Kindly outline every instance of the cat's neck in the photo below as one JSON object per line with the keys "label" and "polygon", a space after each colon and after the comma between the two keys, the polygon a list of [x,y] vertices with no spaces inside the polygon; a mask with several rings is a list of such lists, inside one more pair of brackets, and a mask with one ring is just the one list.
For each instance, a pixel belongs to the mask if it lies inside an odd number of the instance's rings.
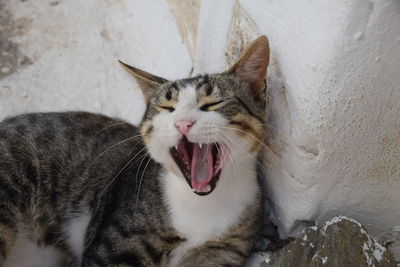
{"label": "cat's neck", "polygon": [[179,234],[193,244],[197,243],[201,243],[224,233],[231,225],[238,223],[241,215],[245,208],[259,197],[259,187],[257,181],[255,163],[254,159],[248,159],[239,163],[235,162],[235,165],[227,164],[221,174],[221,176],[213,192],[206,196],[200,196],[194,193],[185,180],[169,171],[165,170],[164,177],[164,186],[167,203],[171,216],[171,221],[173,226]]}

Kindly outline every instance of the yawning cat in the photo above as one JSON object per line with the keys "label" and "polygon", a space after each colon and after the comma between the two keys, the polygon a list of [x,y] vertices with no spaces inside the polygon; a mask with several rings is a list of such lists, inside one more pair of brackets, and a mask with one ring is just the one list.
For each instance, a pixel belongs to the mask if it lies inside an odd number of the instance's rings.
{"label": "yawning cat", "polygon": [[99,115],[81,112],[25,114],[7,119],[0,123],[0,266],[206,266],[242,266],[251,251],[256,236],[262,224],[262,209],[261,194],[256,175],[257,156],[266,136],[265,126],[266,120],[266,71],[269,60],[269,48],[267,38],[263,36],[253,42],[234,66],[222,73],[170,81],[120,62],[137,80],[143,93],[147,107],[139,128],[119,120]]}

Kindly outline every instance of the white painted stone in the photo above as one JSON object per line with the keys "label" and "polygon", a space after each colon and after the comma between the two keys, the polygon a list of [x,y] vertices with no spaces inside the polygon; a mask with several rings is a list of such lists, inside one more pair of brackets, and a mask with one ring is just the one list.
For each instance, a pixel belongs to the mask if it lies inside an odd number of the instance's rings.
{"label": "white painted stone", "polygon": [[265,163],[271,163],[269,182],[275,205],[275,215],[286,233],[293,233],[296,229],[296,222],[314,220],[320,223],[336,214],[344,214],[361,221],[375,237],[381,238],[400,221],[400,81],[400,46],[396,39],[400,34],[400,6],[398,1],[351,1],[347,0],[315,2],[305,1],[240,1],[244,7],[252,16],[263,33],[268,35],[283,78],[288,106],[274,105],[274,114],[288,113],[288,117],[278,116],[274,122],[276,134],[284,145],[279,152],[281,158],[269,152]]}

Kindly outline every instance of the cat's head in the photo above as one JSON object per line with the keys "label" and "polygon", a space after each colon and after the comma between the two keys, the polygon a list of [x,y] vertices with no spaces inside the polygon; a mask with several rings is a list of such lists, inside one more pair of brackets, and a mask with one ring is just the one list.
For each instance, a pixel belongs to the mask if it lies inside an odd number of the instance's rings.
{"label": "cat's head", "polygon": [[135,76],[142,90],[147,107],[141,123],[141,133],[144,141],[153,158],[165,167],[187,181],[193,192],[199,195],[209,195],[218,184],[218,180],[226,168],[235,168],[242,160],[250,158],[255,159],[260,148],[266,137],[265,127],[266,119],[266,72],[269,61],[269,47],[267,38],[263,36],[254,41],[246,50],[237,62],[228,70],[219,74],[206,75],[174,81],[170,81],[125,64],[121,62],[124,67]]}

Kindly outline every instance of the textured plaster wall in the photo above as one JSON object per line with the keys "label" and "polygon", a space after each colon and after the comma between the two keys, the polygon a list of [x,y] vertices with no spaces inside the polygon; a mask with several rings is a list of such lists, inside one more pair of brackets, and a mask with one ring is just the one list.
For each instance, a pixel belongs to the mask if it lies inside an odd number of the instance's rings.
{"label": "textured plaster wall", "polygon": [[[195,72],[204,72],[212,64],[211,71],[221,71],[237,56],[237,52],[259,34],[266,34],[270,40],[273,57],[269,74],[269,82],[271,97],[271,120],[268,128],[272,135],[267,147],[265,162],[268,172],[267,182],[274,210],[273,214],[283,235],[296,235],[304,226],[314,222],[322,223],[334,215],[343,214],[361,221],[378,238],[385,242],[395,242],[390,246],[400,257],[400,69],[400,2],[395,0],[389,1],[340,0],[330,1],[300,1],[296,0],[270,1],[249,0],[243,1],[221,1],[218,9],[213,0],[202,0],[198,36],[198,51]],[[214,15],[221,10],[225,11],[222,16]],[[215,23],[218,27],[207,31]],[[225,62],[220,61],[225,55]]]}
{"label": "textured plaster wall", "polygon": [[0,119],[10,115],[26,112],[44,111],[83,110],[98,112],[123,118],[133,122],[138,122],[144,109],[141,93],[137,88],[135,81],[118,65],[117,60],[121,59],[129,63],[169,78],[177,78],[189,75],[192,64],[186,48],[182,41],[174,18],[167,3],[162,0],[147,1],[131,0],[122,0],[118,1],[104,0],[67,1],[63,0],[10,1],[0,0]]}
{"label": "textured plaster wall", "polygon": [[0,118],[27,111],[84,110],[100,112],[137,122],[144,109],[141,96],[134,81],[115,62],[120,59],[168,78],[178,78],[201,73],[222,71],[238,57],[240,51],[257,36],[265,34],[269,37],[272,51],[271,65],[268,75],[271,109],[271,119],[268,127],[271,137],[266,147],[265,163],[268,173],[266,179],[273,206],[273,215],[283,235],[294,235],[306,225],[313,222],[321,223],[334,215],[343,214],[361,221],[374,236],[386,242],[393,242],[391,246],[400,260],[400,4],[397,0],[332,0],[320,1],[298,0],[242,0],[189,0],[183,4],[175,0],[138,1],[134,0],[68,1],[64,0],[10,1],[0,0]]}

